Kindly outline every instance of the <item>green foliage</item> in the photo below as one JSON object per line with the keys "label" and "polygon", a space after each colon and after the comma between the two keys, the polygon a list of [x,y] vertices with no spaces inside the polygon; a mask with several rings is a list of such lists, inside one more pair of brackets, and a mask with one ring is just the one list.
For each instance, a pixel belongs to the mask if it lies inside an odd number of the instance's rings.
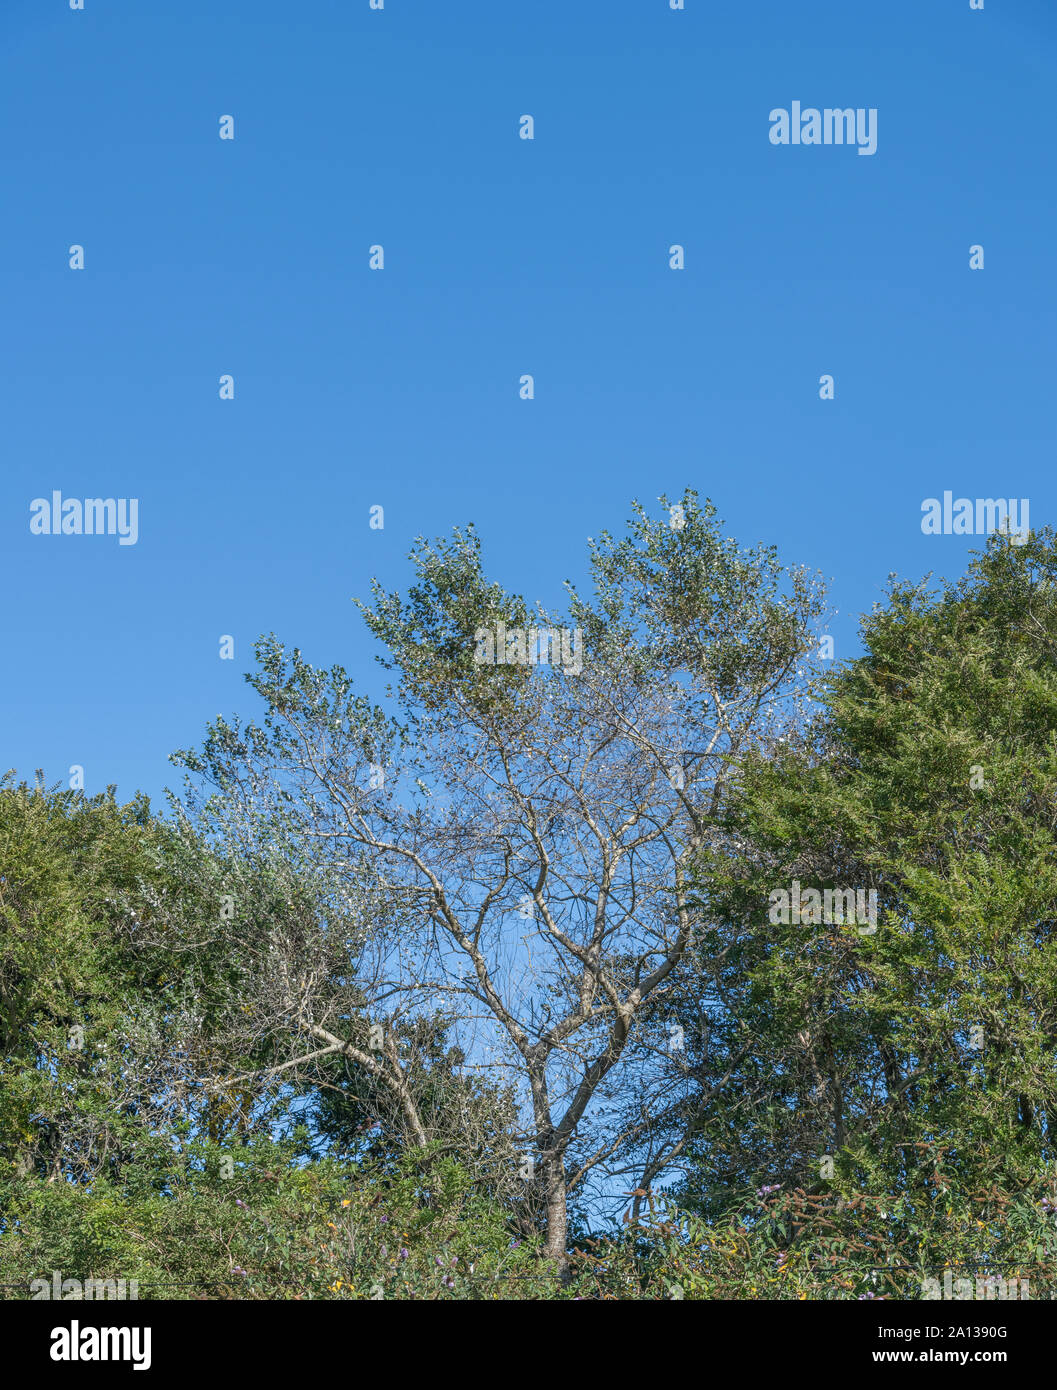
{"label": "green foliage", "polygon": [[[448,1038],[451,1019],[440,1016],[399,1019],[393,1030],[405,1073],[432,1138],[430,1151],[472,1161],[476,1182],[483,1191],[510,1193],[517,1157],[499,1137],[517,1119],[512,1097],[465,1066],[465,1053]],[[385,1167],[397,1161],[404,1151],[392,1094],[373,1074],[347,1057],[336,1056],[321,1067],[322,1086],[315,1109],[315,1133],[332,1151],[354,1153],[363,1161]]]}
{"label": "green foliage", "polygon": [[822,613],[822,594],[816,580],[803,569],[782,567],[774,546],[740,549],[733,538],[724,534],[714,504],[689,488],[679,503],[658,499],[668,514],[658,520],[636,502],[626,536],[618,540],[605,531],[592,546],[592,575],[597,596],[591,605],[571,587],[573,620],[583,626],[588,650],[625,664],[628,676],[646,680],[699,678],[706,684],[714,699],[725,701],[751,690],[757,699],[780,688],[782,672],[806,656],[811,645],[811,625]]}
{"label": "green foliage", "polygon": [[[397,949],[423,901],[353,853],[320,870],[308,838],[329,825],[321,801],[297,807],[289,759],[307,728],[342,768],[415,758],[408,733],[351,691],[343,669],[321,672],[264,638],[253,683],[269,707],[261,725],[215,724],[202,752],[178,755],[191,771],[247,793],[235,820],[206,798],[198,818],[155,819],[147,803],[0,782],[0,1285],[16,1298],[57,1269],[64,1278],[138,1280],[141,1297],[280,1299],[917,1299],[925,1279],[978,1273],[1029,1279],[1037,1297],[1057,1280],[1057,543],[1047,531],[1018,546],[996,537],[962,580],[936,590],[899,582],[863,624],[864,654],[819,683],[814,717],[801,727],[787,703],[723,746],[707,828],[694,843],[694,926],[671,974],[640,1014],[635,1068],[603,1096],[639,1119],[647,1093],[653,1113],[638,1137],[683,1166],[665,1197],[640,1187],[620,1229],[574,1234],[564,1281],[544,1244],[540,1207],[517,1175],[517,1106],[509,1088],[480,1080],[456,1043],[459,1014],[397,1005],[386,1023],[387,1074],[372,1044],[367,922],[377,961]],[[697,691],[702,721],[748,675],[766,703],[769,675],[798,667],[817,595],[805,576],[780,570],[772,551],[740,552],[721,536],[710,504],[685,495],[676,527],[637,510],[629,539],[594,546],[595,602],[571,594],[571,612],[608,675]],[[408,715],[475,718],[507,737],[539,697],[516,666],[481,674],[472,638],[481,621],[527,622],[525,604],[484,581],[473,529],[415,553],[419,576],[406,599],[377,590],[369,622],[400,674]],[[780,921],[770,895],[798,881],[803,888],[876,891],[877,932],[850,921]],[[375,816],[398,818],[393,791],[370,787]],[[606,963],[614,975],[638,969],[633,955]],[[410,826],[418,846],[427,820],[420,810]]]}
{"label": "green foliage", "polygon": [[13,1219],[0,1241],[3,1281],[28,1295],[30,1282],[59,1270],[64,1277],[138,1280],[140,1298],[334,1299],[507,1297],[539,1274],[532,1245],[512,1239],[500,1209],[476,1192],[470,1176],[452,1159],[420,1151],[385,1171],[323,1157],[307,1165],[296,1161],[301,1135],[279,1144],[258,1135],[249,1145],[228,1147],[202,1139],[186,1139],[164,1164],[165,1190],[127,1175],[124,1183],[98,1182],[89,1189],[68,1184],[9,1184],[4,1199]]}
{"label": "green foliage", "polygon": [[128,1113],[112,1108],[111,1097],[120,1088],[123,1002],[125,994],[156,985],[156,962],[127,951],[145,909],[141,885],[159,876],[156,854],[161,838],[143,798],[121,808],[110,794],[88,800],[79,793],[14,786],[9,775],[0,787],[0,1164],[5,1172],[51,1179],[86,1175],[120,1154],[131,1130]]}
{"label": "green foliage", "polygon": [[409,557],[417,576],[406,597],[386,591],[376,580],[372,585],[373,607],[357,602],[370,632],[384,644],[385,653],[378,658],[383,666],[400,674],[400,690],[409,712],[466,708],[498,718],[512,716],[529,678],[528,666],[484,664],[476,660],[478,645],[475,634],[503,622],[512,627],[525,627],[529,621],[529,608],[521,596],[507,594],[498,584],[488,581],[483,572],[479,538],[472,524],[464,529],[456,528],[451,538],[431,543],[420,537]]}
{"label": "green foliage", "polygon": [[[1057,551],[1047,534],[1020,548],[996,539],[963,580],[937,593],[901,583],[863,625],[864,654],[826,682],[819,717],[804,738],[749,758],[728,805],[726,842],[700,859],[701,889],[725,952],[720,984],[750,1045],[724,1084],[717,1116],[694,1134],[694,1164],[682,1197],[705,1213],[721,1213],[741,1184],[801,1187],[812,1197],[862,1194],[908,1222],[881,1242],[888,1253],[916,1246],[934,1269],[968,1252],[962,1233],[992,1232],[999,1201],[1036,1219],[1008,1217],[994,1249],[998,1256],[1021,1264],[1052,1243],[1038,1240],[1040,1203],[1051,1191],[1057,1111],[1057,861],[1053,852],[1057,795]],[[879,907],[877,934],[848,923],[782,924],[770,920],[769,894],[797,880],[805,887],[876,889]],[[715,1070],[704,1065],[698,1076],[707,1085]]]}
{"label": "green foliage", "polygon": [[1057,1279],[1057,1232],[1054,1228],[1052,1197],[1048,1206],[1024,1196],[1014,1199],[999,1193],[968,1195],[947,1188],[936,1202],[916,1205],[909,1199],[839,1191],[811,1194],[802,1189],[732,1195],[726,1215],[707,1221],[667,1200],[651,1198],[643,1218],[631,1226],[624,1238],[595,1241],[577,1256],[575,1289],[580,1295],[607,1298],[832,1301],[851,1299],[917,1300],[926,1295],[926,1279],[982,1278],[1026,1279],[1035,1297],[1046,1297]]}

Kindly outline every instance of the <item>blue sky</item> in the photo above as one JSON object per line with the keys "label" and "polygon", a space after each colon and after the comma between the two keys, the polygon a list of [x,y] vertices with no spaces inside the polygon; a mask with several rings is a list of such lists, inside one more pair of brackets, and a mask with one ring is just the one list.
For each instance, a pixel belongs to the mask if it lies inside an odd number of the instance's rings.
{"label": "blue sky", "polygon": [[[688,0],[682,13],[656,0],[388,0],[380,13],[363,0],[84,0],[5,0],[0,17],[5,214],[0,225],[4,765],[65,782],[77,763],[90,790],[159,791],[178,779],[166,755],[199,739],[207,719],[255,707],[242,679],[256,635],[273,630],[320,665],[340,662],[373,694],[385,685],[353,603],[373,577],[404,586],[411,541],[474,520],[495,579],[557,605],[563,579],[585,577],[586,536],[620,528],[631,502],[693,487],[712,498],[741,544],[767,543],[830,577],[838,658],[855,653],[856,614],[880,596],[888,572],[959,574],[975,539],[921,535],[921,500],[943,494],[1029,498],[1033,525],[1054,520],[1054,116],[1057,16],[1049,0],[883,0]],[[878,152],[770,144],[769,112],[792,104],[878,108]],[[56,489],[68,497],[138,497],[140,538],[30,535],[30,502]],[[670,244],[686,246],[686,270],[668,269]],[[236,660],[218,659],[220,635],[236,637]],[[834,374],[836,399],[819,400],[820,374]],[[373,243],[385,245],[385,271],[367,267]],[[535,376],[536,400],[519,399],[521,374]],[[985,270],[969,270],[970,245],[985,246]],[[235,376],[236,400],[218,399],[223,373]],[[85,246],[85,270],[68,268],[70,245]],[[535,117],[535,140],[517,138],[522,114]],[[234,116],[235,140],[218,139],[220,116]],[[369,529],[370,506],[385,506],[385,530]]]}

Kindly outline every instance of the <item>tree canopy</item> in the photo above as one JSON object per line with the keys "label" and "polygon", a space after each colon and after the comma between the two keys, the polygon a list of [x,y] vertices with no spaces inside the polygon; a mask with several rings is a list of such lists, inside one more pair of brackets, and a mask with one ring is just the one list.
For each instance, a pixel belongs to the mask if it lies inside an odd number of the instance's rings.
{"label": "tree canopy", "polygon": [[965,1263],[1048,1279],[1057,1256],[1054,1126],[1057,1121],[1057,540],[1039,531],[1021,545],[996,535],[957,582],[897,581],[861,624],[861,654],[833,669],[816,659],[825,604],[816,578],[726,537],[712,505],[689,493],[591,544],[589,593],[569,584],[561,612],[530,604],[486,576],[474,528],[415,547],[407,593],[377,588],[361,612],[392,681],[387,692],[358,692],[340,665],[322,670],[274,636],[262,637],[248,682],[259,713],[217,719],[199,747],[173,754],[188,781],[166,810],[4,779],[0,799],[0,1283],[21,1288],[51,1272],[143,1280],[145,1297],[918,1297],[936,1272]]}

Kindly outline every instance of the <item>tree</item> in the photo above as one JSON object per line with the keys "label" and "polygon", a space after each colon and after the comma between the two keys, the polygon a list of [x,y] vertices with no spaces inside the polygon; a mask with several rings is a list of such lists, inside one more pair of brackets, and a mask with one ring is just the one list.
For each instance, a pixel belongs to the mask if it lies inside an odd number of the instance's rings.
{"label": "tree", "polygon": [[46,789],[39,779],[32,787],[7,775],[0,784],[0,1166],[4,1175],[47,1181],[87,1181],[123,1165],[142,1132],[134,1112],[153,1103],[131,1081],[121,1025],[126,994],[134,989],[150,990],[156,978],[151,960],[131,960],[123,948],[143,908],[141,885],[158,873],[154,852],[159,837],[144,797],[119,807],[112,793],[89,799],[81,793]]}
{"label": "tree", "polygon": [[[427,1123],[440,1114],[440,1141],[410,1157],[370,1141],[353,1160],[304,1151],[329,1130],[340,1144],[349,1112],[361,1101],[391,1117],[362,1086],[322,1091],[336,1103],[321,1107],[319,1091],[261,1085],[275,1064],[276,1041],[249,1022],[262,976],[283,963],[273,943],[313,942],[312,930],[343,925],[315,882],[288,860],[252,861],[209,849],[186,821],[162,822],[142,797],[120,806],[111,791],[100,797],[16,783],[10,774],[0,784],[0,1263],[4,1284],[30,1296],[30,1285],[57,1270],[76,1281],[139,1281],[141,1296],[343,1297],[472,1297],[486,1291],[518,1292],[534,1247],[511,1237],[510,1208],[458,1155],[475,1156],[495,1100],[457,1072],[458,1058],[430,1019],[408,1038],[412,1085]],[[271,1133],[277,1119],[295,1126],[281,1143]]]}
{"label": "tree", "polygon": [[[1047,531],[1020,546],[996,537],[962,580],[940,587],[899,582],[863,624],[864,653],[825,683],[820,713],[802,740],[762,747],[745,760],[725,808],[725,831],[744,847],[736,859],[709,848],[698,860],[698,884],[711,921],[724,923],[726,986],[758,1044],[723,1088],[721,1103],[693,1127],[690,1149],[695,1161],[683,1196],[714,1215],[749,1185],[872,1197],[869,1233],[891,1251],[912,1244],[935,1269],[959,1250],[997,1249],[1009,1203],[1026,1210],[1054,1197],[1045,1167],[1057,1156],[1057,864],[1054,857],[1057,784],[1057,547]],[[848,889],[877,893],[876,925],[825,911],[825,892]],[[809,906],[796,921],[781,903],[795,881]]]}
{"label": "tree", "polygon": [[[272,637],[260,640],[251,685],[267,705],[262,723],[214,723],[200,751],[173,755],[192,774],[187,809],[250,844],[295,846],[302,862],[347,893],[358,932],[355,978],[326,933],[307,956],[278,947],[267,1031],[284,1019],[293,1050],[283,1065],[297,1070],[322,1057],[344,1056],[372,1075],[399,1102],[412,1145],[430,1140],[397,1040],[413,1020],[441,1010],[451,1015],[469,1067],[497,1076],[518,1095],[521,1175],[540,1204],[548,1257],[565,1268],[569,1197],[635,1155],[648,1128],[654,1071],[650,1053],[637,1051],[638,1020],[670,990],[700,925],[688,868],[717,833],[730,773],[755,742],[797,722],[804,663],[820,607],[818,587],[802,570],[783,571],[772,548],[743,550],[722,534],[713,506],[689,492],[657,520],[636,504],[627,537],[592,542],[593,595],[567,584],[568,611],[555,615],[486,580],[473,527],[412,551],[416,579],[405,598],[376,586],[364,616],[396,678],[394,716],[352,692],[344,669],[317,670]],[[614,1102],[621,1077],[633,1079],[638,1098],[632,1112]]]}

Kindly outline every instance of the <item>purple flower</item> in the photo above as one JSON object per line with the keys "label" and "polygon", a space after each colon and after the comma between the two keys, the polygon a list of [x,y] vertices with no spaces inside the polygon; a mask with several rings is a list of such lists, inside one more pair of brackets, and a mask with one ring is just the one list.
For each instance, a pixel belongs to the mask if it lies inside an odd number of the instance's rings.
{"label": "purple flower", "polygon": [[779,1184],[775,1184],[771,1185],[765,1185],[759,1189],[757,1195],[761,1198],[765,1197],[771,1193],[779,1190],[781,1185]]}
{"label": "purple flower", "polygon": [[443,1257],[438,1255],[435,1258],[436,1265],[439,1267],[444,1267],[444,1262]]}
{"label": "purple flower", "polygon": [[406,1260],[409,1256],[409,1251],[405,1248],[401,1248],[398,1257],[401,1261]]}
{"label": "purple flower", "polygon": [[382,1214],[379,1221],[383,1224],[387,1223],[389,1219],[386,1215]]}
{"label": "purple flower", "polygon": [[236,1205],[241,1208],[248,1209],[245,1203],[240,1199],[236,1199]]}
{"label": "purple flower", "polygon": [[238,1266],[234,1266],[231,1272],[245,1277],[249,1277],[247,1271]]}

